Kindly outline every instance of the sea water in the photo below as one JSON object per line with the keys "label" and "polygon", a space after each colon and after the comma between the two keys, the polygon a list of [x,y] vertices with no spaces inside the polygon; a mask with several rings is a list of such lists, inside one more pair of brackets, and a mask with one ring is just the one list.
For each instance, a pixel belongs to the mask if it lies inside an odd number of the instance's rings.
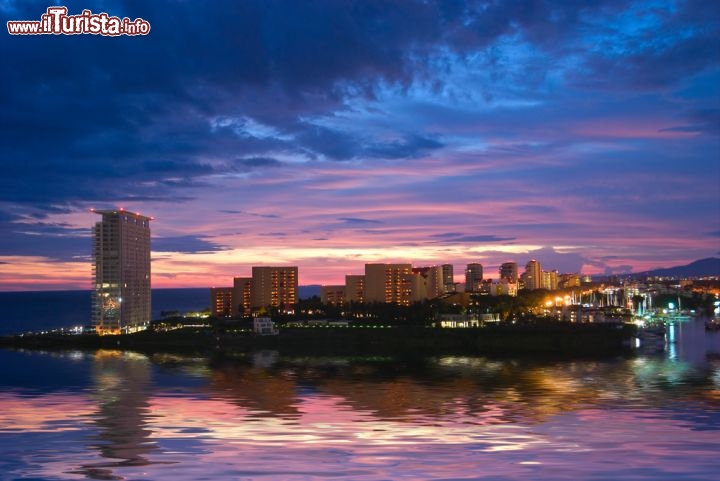
{"label": "sea water", "polygon": [[168,354],[146,355],[124,351],[61,352],[0,351],[0,479],[247,480],[695,480],[716,480],[720,468],[720,332],[705,333],[701,320],[673,326],[673,342],[664,351],[603,359],[504,358],[445,356],[403,358],[383,357],[289,357],[275,351],[191,357]]}
{"label": "sea water", "polygon": [[[87,325],[91,324],[91,291],[74,290],[70,291],[6,292],[0,292],[0,336],[28,332]],[[210,290],[206,288],[183,288],[179,289],[152,289],[152,319],[160,319],[163,311],[175,311],[184,312],[208,309],[210,302]]]}

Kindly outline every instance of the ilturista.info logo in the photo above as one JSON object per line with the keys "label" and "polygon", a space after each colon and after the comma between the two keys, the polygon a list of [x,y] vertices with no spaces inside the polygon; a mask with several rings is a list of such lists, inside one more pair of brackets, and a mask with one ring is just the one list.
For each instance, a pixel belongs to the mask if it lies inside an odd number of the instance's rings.
{"label": "ilturista.info logo", "polygon": [[87,9],[83,10],[81,14],[75,15],[68,15],[67,7],[59,6],[47,7],[46,13],[42,15],[39,21],[23,20],[7,22],[8,33],[12,35],[47,35],[51,34],[60,35],[90,34],[108,36],[133,35],[147,35],[150,31],[150,23],[140,18],[133,20],[111,16],[104,12],[96,14]]}

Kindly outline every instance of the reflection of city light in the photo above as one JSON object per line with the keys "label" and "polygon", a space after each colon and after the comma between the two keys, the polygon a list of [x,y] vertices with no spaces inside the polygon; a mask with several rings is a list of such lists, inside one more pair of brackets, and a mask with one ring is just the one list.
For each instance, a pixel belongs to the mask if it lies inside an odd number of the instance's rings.
{"label": "reflection of city light", "polygon": [[[287,420],[275,417],[255,417],[252,412],[219,400],[203,400],[201,404],[196,401],[159,397],[152,400],[150,409],[154,415],[149,422],[156,438],[195,438],[198,434],[187,427],[194,424],[206,431],[203,436],[219,440],[258,446],[284,446],[293,445],[298,448],[305,445],[330,447],[361,440],[366,444],[380,446],[405,446],[414,445],[426,439],[433,439],[448,444],[477,443],[480,438],[487,447],[483,450],[488,452],[524,450],[548,442],[539,436],[519,431],[516,426],[495,424],[469,431],[453,429],[439,420],[436,425],[422,425],[376,419],[366,412],[349,409],[340,397],[320,397],[302,399],[298,404],[309,408],[300,412],[301,418],[296,421],[307,429],[293,434],[288,433],[279,439],[275,432],[286,432]],[[252,417],[253,423],[238,423],[238,418]],[[182,430],[170,426],[183,426]],[[334,413],[327,418],[326,413]]]}

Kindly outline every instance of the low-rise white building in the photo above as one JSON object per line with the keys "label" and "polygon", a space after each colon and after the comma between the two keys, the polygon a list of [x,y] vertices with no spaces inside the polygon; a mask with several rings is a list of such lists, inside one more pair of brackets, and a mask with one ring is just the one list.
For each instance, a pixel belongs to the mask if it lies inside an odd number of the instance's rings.
{"label": "low-rise white building", "polygon": [[253,319],[253,333],[260,335],[277,335],[279,332],[275,326],[273,321],[268,317],[257,317]]}

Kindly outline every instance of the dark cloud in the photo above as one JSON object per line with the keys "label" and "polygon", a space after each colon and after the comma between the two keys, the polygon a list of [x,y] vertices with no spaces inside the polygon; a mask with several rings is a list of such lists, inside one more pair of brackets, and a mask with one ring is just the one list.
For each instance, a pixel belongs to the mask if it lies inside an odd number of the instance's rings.
{"label": "dark cloud", "polygon": [[317,125],[297,124],[294,140],[309,157],[314,158],[319,154],[331,160],[370,159],[378,158],[389,159],[415,158],[442,147],[444,144],[438,140],[430,137],[414,134],[404,134],[397,140],[386,142],[353,133],[345,132]]}
{"label": "dark cloud", "polygon": [[540,214],[544,215],[556,213],[557,212],[557,208],[551,206],[539,205],[524,205],[522,206],[518,206],[513,208],[514,211],[524,213],[536,214]]}
{"label": "dark cloud", "polygon": [[0,254],[7,256],[32,256],[45,257],[60,261],[71,261],[80,258],[89,258],[91,250],[90,228],[80,229],[61,223],[29,222],[19,216],[6,216],[10,221],[0,221]]}
{"label": "dark cloud", "polygon": [[258,213],[239,210],[224,209],[217,211],[221,213],[232,214],[239,214],[246,215],[263,218],[270,219],[280,218],[280,216],[273,214],[262,214]]}
{"label": "dark cloud", "polygon": [[283,164],[278,160],[273,158],[261,157],[251,157],[249,158],[237,159],[235,162],[240,165],[250,169],[260,167],[277,167]]}
{"label": "dark cloud", "polygon": [[569,229],[571,230],[580,228],[582,226],[576,223],[562,222],[538,222],[536,223],[527,223],[507,224],[505,227],[512,231],[520,231],[533,233],[544,232],[561,229]]}
{"label": "dark cloud", "polygon": [[451,242],[452,243],[479,243],[502,242],[516,240],[516,237],[505,237],[493,235],[481,235],[469,236],[463,235],[457,236],[450,236],[447,234],[441,234],[430,237],[443,237],[443,243]]}
{"label": "dark cloud", "polygon": [[676,126],[659,130],[662,132],[677,132],[700,133],[705,133],[715,135],[720,135],[720,109],[701,109],[684,113],[679,116],[684,121],[684,125]]}
{"label": "dark cloud", "polygon": [[342,217],[337,219],[345,224],[356,225],[382,224],[382,222],[377,220],[360,218],[350,217]]}
{"label": "dark cloud", "polygon": [[225,250],[225,247],[208,240],[203,236],[185,235],[187,236],[161,237],[153,237],[151,243],[151,248],[153,252],[171,252],[190,253],[211,252]]}
{"label": "dark cloud", "polygon": [[430,235],[431,238],[455,238],[464,236],[464,234],[463,233],[455,232],[451,232],[449,233],[442,233]]}
{"label": "dark cloud", "polygon": [[599,21],[608,21],[614,17],[618,26],[585,58],[582,67],[573,72],[572,79],[586,85],[616,90],[664,90],[678,86],[680,80],[702,72],[708,68],[716,66],[720,60],[720,51],[717,47],[717,38],[720,33],[720,3],[692,0],[679,3],[677,10],[669,4],[656,8],[633,2],[619,2],[615,5],[601,7]]}
{"label": "dark cloud", "polygon": [[[326,112],[341,105],[349,90],[372,96],[378,82],[409,84],[414,77],[436,76],[417,60],[444,44],[469,51],[506,32],[519,19],[521,25],[544,24],[551,17],[575,17],[517,5],[480,7],[471,2],[466,5],[443,2],[345,2],[325,1],[305,3],[275,1],[221,2],[203,5],[201,15],[192,4],[172,2],[128,2],[111,7],[91,1],[67,4],[70,12],[88,7],[94,11],[115,10],[133,18],[142,17],[152,24],[151,36],[110,39],[86,36],[10,37],[3,44],[3,57],[12,61],[0,76],[0,140],[3,144],[0,199],[30,202],[117,200],[121,198],[185,200],[193,197],[172,191],[195,185],[189,180],[216,172],[219,167],[197,160],[201,156],[226,156],[232,151],[252,154],[239,162],[246,168],[274,167],[279,163],[262,154],[277,148],[340,160],[359,158],[414,158],[444,146],[443,142],[419,133],[404,134],[398,140],[384,142],[298,121],[298,116]],[[295,132],[292,141],[275,136],[259,137],[250,131],[238,136],[236,123],[212,127],[210,120],[238,113]],[[23,2],[4,12],[3,20],[39,18],[48,5],[38,2]]]}
{"label": "dark cloud", "polygon": [[307,151],[310,156],[321,154],[333,160],[348,160],[357,156],[361,150],[361,146],[357,145],[357,141],[353,135],[324,127],[311,125],[304,128],[297,134],[297,140]]}
{"label": "dark cloud", "polygon": [[402,158],[414,158],[425,154],[433,150],[441,148],[444,144],[436,140],[426,137],[411,135],[401,140],[387,143],[376,143],[370,146],[365,150],[364,154],[373,157],[387,158],[391,159]]}
{"label": "dark cloud", "polygon": [[154,160],[147,160],[143,162],[142,166],[145,172],[156,174],[180,173],[189,175],[200,174],[208,174],[213,172],[213,168],[211,166],[193,162],[188,162],[176,160],[164,159],[156,159]]}
{"label": "dark cloud", "polygon": [[[387,141],[308,123],[304,119],[342,107],[348,96],[361,95],[373,100],[382,84],[409,88],[414,81],[436,83],[442,88],[445,72],[429,59],[443,49],[460,59],[484,50],[503,35],[517,34],[549,55],[577,55],[573,47],[594,14],[609,18],[632,10],[632,2],[562,2],[550,4],[544,1],[475,2],[419,1],[398,2],[325,0],[316,2],[268,1],[214,2],[198,7],[190,3],[129,1],[111,6],[90,0],[67,3],[70,13],[84,8],[143,18],[152,24],[152,34],[146,37],[103,38],[94,36],[6,37],[1,50],[8,63],[0,76],[0,141],[4,147],[0,164],[0,200],[33,203],[135,199],[185,201],[195,197],[177,191],[205,185],[193,180],[231,168],[232,163],[212,165],[200,158],[227,158],[246,153],[237,163],[251,169],[275,167],[281,163],[266,154],[279,150],[336,160],[416,158],[445,146],[446,142],[426,133],[399,130],[396,140]],[[658,13],[653,38],[663,36],[665,43],[616,35],[621,46],[609,52],[592,52],[574,73],[579,83],[609,78],[615,83],[664,84],[717,63],[717,25],[706,19],[717,18],[718,6],[685,1],[678,12]],[[2,11],[2,20],[37,19],[48,6],[41,2],[22,2]],[[667,128],[676,131],[717,130],[716,114],[711,118]],[[255,119],[272,129],[261,136],[232,118]],[[497,70],[507,63],[499,50],[490,48],[488,68]],[[678,24],[689,25],[684,36],[677,33]],[[230,120],[215,126],[213,119]],[[527,68],[520,77],[528,79]]]}

